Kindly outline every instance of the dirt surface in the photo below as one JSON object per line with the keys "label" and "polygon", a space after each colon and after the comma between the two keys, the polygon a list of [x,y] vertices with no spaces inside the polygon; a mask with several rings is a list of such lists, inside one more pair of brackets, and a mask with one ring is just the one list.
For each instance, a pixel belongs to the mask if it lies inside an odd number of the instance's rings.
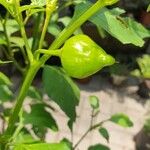
{"label": "dirt surface", "polygon": [[[136,150],[135,145],[134,138],[137,133],[142,129],[148,110],[148,100],[140,98],[137,94],[138,87],[136,81],[130,78],[118,86],[112,85],[108,79],[103,78],[99,75],[95,75],[92,79],[88,84],[78,84],[81,90],[81,98],[79,106],[77,107],[77,111],[78,117],[74,126],[74,131],[73,142],[76,143],[79,139],[85,132],[88,128],[90,123],[91,109],[88,102],[88,97],[91,95],[95,95],[99,97],[100,101],[100,114],[94,119],[94,123],[104,120],[108,118],[113,114],[118,113],[125,113],[130,117],[134,124],[133,128],[123,128],[114,124],[109,122],[103,125],[108,129],[110,136],[110,141],[109,143],[99,135],[98,131],[91,132],[87,136],[80,144],[77,149],[80,150],[87,150],[89,145],[92,145],[100,143],[104,144],[109,146],[111,150]],[[52,141],[57,141],[65,137],[70,139],[72,138],[69,130],[66,126],[67,120],[64,114],[59,110],[55,115],[58,123],[61,124],[59,133],[55,133],[50,131],[46,134],[46,139],[48,142]]]}

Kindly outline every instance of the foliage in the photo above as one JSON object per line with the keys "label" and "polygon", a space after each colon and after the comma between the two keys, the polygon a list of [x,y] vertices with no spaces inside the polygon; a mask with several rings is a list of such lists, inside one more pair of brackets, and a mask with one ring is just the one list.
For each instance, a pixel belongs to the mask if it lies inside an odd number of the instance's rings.
{"label": "foliage", "polygon": [[18,145],[13,149],[16,150],[69,150],[68,146],[64,143],[55,143],[49,144],[43,143],[39,143],[37,144],[27,144],[29,145],[23,144]]}
{"label": "foliage", "polygon": [[109,142],[109,134],[106,128],[102,127],[99,129],[100,134]]}
{"label": "foliage", "polygon": [[135,70],[131,72],[131,74],[137,77],[148,78],[149,80],[150,76],[150,66],[149,68],[150,64],[150,55],[146,54],[142,56],[142,59],[141,57],[137,58],[137,62],[139,67],[139,69],[135,69]]}
{"label": "foliage", "polygon": [[[57,68],[58,67],[45,66],[44,68],[43,77],[43,81],[45,89],[49,97],[59,105],[60,107],[66,114],[70,119],[69,124],[70,128],[72,128],[73,122],[74,122],[76,117],[75,108],[78,104],[79,103],[80,93],[78,88],[69,77],[69,76],[66,75],[63,69]],[[55,84],[50,84],[53,83]],[[62,85],[64,86],[59,86]],[[49,78],[50,77],[52,78]]]}
{"label": "foliage", "polygon": [[149,134],[150,132],[150,119],[148,119],[145,121],[144,128],[145,133]]}
{"label": "foliage", "polygon": [[147,9],[148,13],[150,10],[150,4]]}
{"label": "foliage", "polygon": [[[0,150],[12,149],[17,150],[32,150],[36,149],[55,150],[60,150],[76,149],[80,142],[85,138],[87,134],[95,129],[99,129],[99,133],[109,142],[109,132],[102,126],[105,122],[110,121],[124,127],[131,127],[133,124],[129,118],[129,117],[124,114],[114,114],[109,118],[94,125],[93,119],[99,112],[100,102],[98,97],[92,95],[89,99],[90,105],[92,110],[90,127],[85,134],[81,137],[77,143],[73,143],[66,140],[56,143],[45,143],[44,139],[44,135],[48,127],[49,128],[55,131],[59,131],[59,126],[55,120],[55,117],[52,115],[56,108],[50,105],[49,101],[57,104],[60,108],[67,116],[69,120],[68,123],[72,135],[73,124],[77,118],[76,111],[80,98],[80,90],[70,77],[75,77],[70,73],[68,75],[66,67],[62,68],[50,65],[46,65],[47,60],[52,56],[60,57],[62,62],[62,54],[68,57],[63,57],[63,62],[68,63],[69,58],[76,58],[80,56],[80,67],[75,68],[74,72],[79,73],[83,67],[88,65],[85,60],[87,59],[92,62],[88,69],[86,67],[84,74],[80,78],[91,75],[105,66],[111,65],[115,62],[114,58],[109,55],[86,35],[90,42],[82,50],[83,43],[85,44],[83,37],[84,36],[81,27],[87,20],[95,24],[99,31],[102,29],[104,30],[124,44],[132,44],[141,47],[144,45],[144,38],[150,37],[150,31],[131,18],[126,18],[121,16],[125,11],[119,8],[109,9],[105,7],[114,4],[119,0],[98,0],[94,4],[87,0],[82,1],[78,0],[64,1],[60,3],[56,0],[33,0],[28,4],[22,5],[22,0],[1,0],[0,4],[7,10],[5,15],[0,15],[0,49],[2,58],[0,60],[0,65],[10,65],[17,69],[21,74],[23,80],[20,85],[18,95],[15,96],[18,90],[14,90],[13,86],[14,84],[4,73],[0,72],[0,103],[3,110],[1,117],[4,121],[3,125],[7,124],[7,127],[0,136]],[[142,76],[148,76],[148,72],[145,68],[149,67],[148,56],[145,56],[141,59],[137,59],[141,70]],[[44,90],[41,90],[31,84],[40,68],[42,68],[42,81]],[[59,15],[63,9],[73,5],[75,9],[73,17]],[[99,149],[106,150],[110,148],[100,144],[89,147],[89,150]],[[15,102],[14,108],[11,110],[4,107],[5,101],[11,101]],[[48,32],[54,35],[55,39],[50,45],[45,38]],[[28,111],[23,105],[26,96],[30,97],[29,107]],[[94,62],[97,57],[102,58],[98,64],[102,66],[97,68]],[[28,35],[29,31],[28,27],[30,24],[34,28],[30,35]],[[43,95],[45,93],[49,96],[49,100],[45,100]],[[75,40],[75,46],[70,42],[70,38]],[[72,46],[77,53],[72,53],[73,49],[68,49]],[[66,47],[64,43],[68,41],[70,45]],[[72,62],[73,59],[70,60],[76,67],[76,62]],[[83,35],[79,39],[78,33]],[[65,48],[65,50],[67,49],[67,54],[63,53]],[[28,123],[32,127],[28,130]],[[104,54],[110,57],[102,57]],[[82,57],[78,54],[82,52]],[[90,57],[86,56],[90,53],[91,53]],[[113,59],[110,64],[110,58]],[[68,71],[72,70],[71,66]],[[60,27],[60,23],[64,26]],[[19,58],[15,56],[19,54]]]}
{"label": "foliage", "polygon": [[132,121],[128,118],[129,117],[123,114],[116,114],[114,115],[110,118],[111,121],[121,126],[126,127],[132,127],[133,125]]}
{"label": "foliage", "polygon": [[[146,29],[140,24],[134,21],[133,19],[129,18],[124,18],[120,16],[120,15],[124,13],[124,11],[119,9],[114,9],[111,11],[106,8],[104,8],[102,9],[90,18],[88,19],[97,26],[97,28],[101,27],[114,37],[118,39],[120,41],[125,44],[131,43],[137,46],[143,46],[144,43],[143,38],[150,37],[150,31],[149,31]],[[77,5],[74,17],[73,19],[78,17],[92,5],[89,3],[85,3],[87,4],[83,4]]]}

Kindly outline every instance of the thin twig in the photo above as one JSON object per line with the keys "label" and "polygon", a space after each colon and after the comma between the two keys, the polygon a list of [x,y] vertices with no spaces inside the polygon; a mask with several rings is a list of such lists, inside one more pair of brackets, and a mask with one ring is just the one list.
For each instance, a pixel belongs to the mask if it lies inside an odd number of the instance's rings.
{"label": "thin twig", "polygon": [[75,150],[77,147],[81,142],[87,135],[88,133],[97,128],[101,126],[103,126],[101,125],[109,120],[110,119],[106,119],[106,120],[100,122],[96,124],[91,127],[89,127],[89,128],[81,137],[75,145],[74,144],[73,150]]}

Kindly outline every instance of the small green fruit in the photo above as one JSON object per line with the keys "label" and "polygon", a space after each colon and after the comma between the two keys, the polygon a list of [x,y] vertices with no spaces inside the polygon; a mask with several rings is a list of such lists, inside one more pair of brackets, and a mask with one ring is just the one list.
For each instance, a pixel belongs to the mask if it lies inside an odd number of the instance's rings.
{"label": "small green fruit", "polygon": [[83,34],[79,34],[79,35],[74,36],[67,40],[62,48],[61,57],[62,66],[67,73],[69,75],[72,77],[81,79],[89,76],[97,72],[104,67],[107,66],[111,65],[115,63],[115,59],[111,56],[109,55],[99,46],[87,36]]}

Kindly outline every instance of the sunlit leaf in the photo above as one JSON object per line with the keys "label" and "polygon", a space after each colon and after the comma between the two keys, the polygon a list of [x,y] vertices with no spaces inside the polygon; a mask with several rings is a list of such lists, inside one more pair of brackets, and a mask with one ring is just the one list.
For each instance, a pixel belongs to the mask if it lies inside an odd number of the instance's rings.
{"label": "sunlit leaf", "polygon": [[61,142],[62,143],[55,143],[49,144],[45,143],[33,144],[27,144],[29,145],[22,144],[15,146],[14,150],[70,150],[70,149],[65,143]]}
{"label": "sunlit leaf", "polygon": [[13,5],[12,0],[0,0],[0,4],[4,6],[10,13],[11,14],[13,15],[14,14],[13,11]]}
{"label": "sunlit leaf", "polygon": [[141,57],[143,58],[138,58],[137,61],[140,68],[141,73],[144,78],[150,78],[150,55],[147,54],[146,56],[146,54]]}
{"label": "sunlit leaf", "polygon": [[96,96],[93,95],[89,97],[89,101],[92,108],[94,109],[98,109],[99,107],[99,98]]}
{"label": "sunlit leaf", "polygon": [[24,42],[23,38],[15,36],[11,36],[10,38],[10,42],[16,46],[21,47],[23,47],[24,46]]}
{"label": "sunlit leaf", "polygon": [[4,73],[0,72],[0,85],[4,84],[10,86],[12,85],[12,82],[10,80]]}
{"label": "sunlit leaf", "polygon": [[[143,38],[150,37],[150,31],[149,31],[142,26],[142,25],[131,19],[127,18],[120,17],[118,14],[123,13],[121,12],[117,14],[117,13],[106,8],[104,8],[99,11],[99,12],[92,16],[89,20],[97,26],[99,27],[100,26],[110,34],[114,37],[118,39],[120,41],[125,44],[129,44],[130,43],[140,47],[143,46],[144,42]],[[80,4],[76,6],[75,13],[72,22],[78,18],[79,18],[81,14],[85,12],[92,4],[89,2],[88,2],[84,4]]]}
{"label": "sunlit leaf", "polygon": [[51,23],[48,27],[48,32],[54,36],[57,37],[62,30],[61,29],[57,24],[52,23],[52,25]]}
{"label": "sunlit leaf", "polygon": [[42,7],[35,5],[24,5],[20,7],[20,12],[23,11],[32,10],[33,9],[42,8]]}
{"label": "sunlit leaf", "polygon": [[147,9],[148,13],[150,10],[150,3]]}
{"label": "sunlit leaf", "polygon": [[125,13],[125,10],[118,7],[114,7],[116,8],[110,9],[110,12],[114,15],[118,16]]}
{"label": "sunlit leaf", "polygon": [[[39,6],[43,6],[46,5],[47,0],[31,0],[31,5]],[[50,0],[48,0],[48,1],[49,1]]]}
{"label": "sunlit leaf", "polygon": [[29,134],[26,134],[22,132],[20,132],[14,141],[16,145],[17,144],[30,144],[40,142],[36,140]]}
{"label": "sunlit leaf", "polygon": [[0,65],[11,63],[13,62],[11,61],[4,61],[0,60]]}
{"label": "sunlit leaf", "polygon": [[73,3],[76,4],[84,3],[88,0],[73,0]]}
{"label": "sunlit leaf", "polygon": [[134,69],[136,70],[131,71],[131,75],[142,78],[145,78],[150,79],[150,55],[146,54],[141,57],[138,57],[137,60],[137,64],[138,62],[139,69]]}
{"label": "sunlit leaf", "polygon": [[133,125],[132,121],[130,119],[127,115],[123,114],[116,114],[112,116],[111,115],[110,121],[112,121],[112,122],[124,127],[132,127]]}
{"label": "sunlit leaf", "polygon": [[142,75],[139,69],[136,69],[130,72],[131,75],[139,78],[143,76]]}
{"label": "sunlit leaf", "polygon": [[7,45],[7,43],[5,39],[0,38],[0,45]]}
{"label": "sunlit leaf", "polygon": [[[14,33],[19,30],[19,26],[17,22],[15,21],[17,20],[12,19],[8,19],[6,23],[6,27],[8,36],[9,36],[13,33]],[[0,24],[0,31],[4,31],[1,21]]]}

